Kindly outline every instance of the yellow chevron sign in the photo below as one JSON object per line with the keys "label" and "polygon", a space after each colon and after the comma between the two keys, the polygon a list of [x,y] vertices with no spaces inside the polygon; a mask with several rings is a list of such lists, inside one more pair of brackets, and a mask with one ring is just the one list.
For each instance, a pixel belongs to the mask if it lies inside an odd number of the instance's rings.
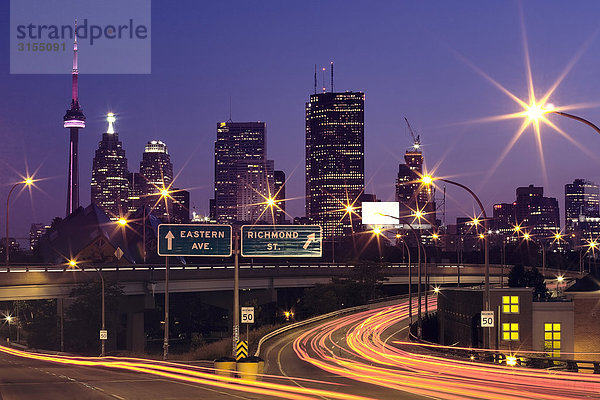
{"label": "yellow chevron sign", "polygon": [[238,361],[244,358],[248,358],[248,342],[246,341],[238,341],[236,347],[236,361]]}

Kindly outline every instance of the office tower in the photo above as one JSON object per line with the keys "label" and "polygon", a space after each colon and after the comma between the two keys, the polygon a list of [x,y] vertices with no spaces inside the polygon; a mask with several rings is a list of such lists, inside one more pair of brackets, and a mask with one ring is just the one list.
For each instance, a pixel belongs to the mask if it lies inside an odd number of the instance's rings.
{"label": "office tower", "polygon": [[515,215],[517,224],[529,230],[531,234],[536,235],[541,238],[545,237],[549,237],[560,228],[559,209],[557,199],[543,196],[543,187],[537,187],[530,185],[527,187],[519,187],[516,191],[517,198],[515,204]]}
{"label": "office tower", "polygon": [[128,210],[129,185],[127,159],[117,132],[114,129],[114,123],[116,119],[113,113],[107,113],[108,130],[103,134],[94,158],[93,162],[91,186],[91,201],[99,207],[113,220],[126,215]]}
{"label": "office tower", "polygon": [[350,219],[345,209],[346,205],[353,205],[364,189],[364,92],[324,92],[311,95],[306,107],[306,215],[312,223],[322,226],[325,239],[338,237],[351,232]]}
{"label": "office tower", "polygon": [[145,186],[145,179],[141,176],[139,172],[129,172],[127,176],[128,182],[128,196],[127,207],[129,213],[133,213],[145,204],[142,198],[142,191]]}
{"label": "office tower", "polygon": [[171,194],[173,204],[172,209],[172,222],[174,223],[185,224],[190,222],[189,209],[190,211],[190,195],[189,191],[178,189],[171,189],[174,191]]}
{"label": "office tower", "polygon": [[286,217],[285,210],[286,206],[285,201],[285,194],[286,190],[285,186],[286,178],[284,171],[276,170],[274,173],[274,194],[276,201],[277,207],[275,211],[276,223],[279,224],[286,224]]}
{"label": "office tower", "polygon": [[600,213],[599,206],[599,186],[593,182],[582,179],[575,179],[572,184],[565,184],[565,226],[569,227],[579,220],[580,216],[587,217],[598,217]]}
{"label": "office tower", "polygon": [[166,144],[159,140],[152,140],[147,143],[140,164],[140,174],[144,180],[140,184],[140,198],[142,203],[149,206],[152,210],[152,213],[163,222],[169,221],[172,214],[172,201],[168,198],[161,197],[160,193],[164,190],[171,190],[171,186],[173,181],[173,168]]}
{"label": "office tower", "polygon": [[77,24],[75,24],[72,75],[72,99],[70,109],[66,113],[63,119],[65,128],[69,128],[70,134],[69,161],[68,181],[67,190],[67,201],[66,214],[67,216],[74,212],[79,206],[79,188],[78,153],[78,133],[80,128],[85,128],[85,117],[78,101],[78,61],[77,56],[78,52],[77,43]]}
{"label": "office tower", "polygon": [[572,184],[565,184],[565,231],[576,234],[581,239],[597,238],[600,233],[599,187],[598,185],[593,182],[582,179],[575,179]]}
{"label": "office tower", "polygon": [[267,203],[268,199],[273,199],[275,194],[274,187],[274,164],[273,160],[267,160],[259,162],[244,160],[236,160],[234,167],[236,175],[236,221],[253,222],[263,222],[272,224],[276,223],[276,207],[267,207]]}
{"label": "office tower", "polygon": [[46,224],[40,223],[33,223],[30,227],[29,237],[30,245],[30,251],[36,251],[39,245],[39,241],[41,237],[51,226]]}
{"label": "office tower", "polygon": [[222,122],[217,125],[217,139],[215,143],[215,191],[214,206],[211,202],[211,216],[218,222],[224,223],[241,222],[254,222],[258,220],[274,224],[273,216],[270,211],[266,209],[266,200],[274,195],[274,162],[266,159],[266,124],[262,122]]}
{"label": "office tower", "polygon": [[500,203],[498,204],[494,204],[493,209],[493,224],[489,225],[494,229],[504,234],[512,234],[517,223],[515,211],[515,203]]}
{"label": "office tower", "polygon": [[436,225],[436,206],[434,196],[434,189],[432,185],[421,185],[420,180],[423,175],[423,170],[424,158],[418,141],[416,141],[411,149],[406,150],[404,157],[405,163],[399,165],[399,169],[396,182],[396,193],[395,197],[396,201],[400,203],[400,217],[406,217],[406,221],[412,224],[418,225],[419,221],[411,217],[417,210],[423,213],[425,220],[420,222],[427,228],[427,225]]}

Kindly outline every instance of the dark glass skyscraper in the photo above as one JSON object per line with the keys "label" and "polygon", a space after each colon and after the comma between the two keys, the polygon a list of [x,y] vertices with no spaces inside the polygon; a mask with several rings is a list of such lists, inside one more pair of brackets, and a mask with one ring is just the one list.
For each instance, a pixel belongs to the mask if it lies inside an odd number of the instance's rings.
{"label": "dark glass skyscraper", "polygon": [[346,214],[345,206],[356,201],[364,189],[364,93],[360,92],[325,92],[311,95],[306,108],[306,215],[312,223],[322,225],[324,238],[331,238],[342,235],[351,231],[350,220]]}
{"label": "dark glass skyscraper", "polygon": [[274,223],[273,217],[269,211],[265,212],[265,199],[275,194],[273,181],[274,177],[274,162],[266,159],[266,124],[262,122],[222,122],[217,125],[217,139],[215,143],[215,190],[214,207],[211,207],[213,213],[212,218],[219,222],[253,222],[260,220],[265,222]]}
{"label": "dark glass skyscraper", "polygon": [[103,133],[102,138],[96,151],[93,161],[91,188],[91,201],[103,210],[111,219],[115,220],[127,213],[128,209],[129,186],[127,177],[128,171],[127,160],[125,156],[125,152],[119,139],[118,134],[114,130],[113,124],[116,118],[112,112],[107,115],[108,127],[107,132]]}
{"label": "dark glass skyscraper", "polygon": [[143,179],[140,185],[140,199],[143,204],[146,204],[153,208],[153,214],[164,222],[170,219],[172,215],[172,201],[165,201],[159,197],[161,190],[166,189],[170,190],[173,182],[173,168],[166,144],[159,140],[152,140],[147,143],[140,164],[140,174]]}

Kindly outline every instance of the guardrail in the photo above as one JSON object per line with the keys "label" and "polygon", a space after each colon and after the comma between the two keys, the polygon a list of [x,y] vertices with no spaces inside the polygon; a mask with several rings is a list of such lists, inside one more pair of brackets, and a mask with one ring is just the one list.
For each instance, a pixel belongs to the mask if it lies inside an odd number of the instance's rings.
{"label": "guardrail", "polygon": [[509,360],[520,366],[540,369],[561,370],[572,372],[579,372],[579,370],[591,370],[595,374],[600,374],[600,361],[575,360],[550,357],[542,357],[529,354],[525,351],[520,353],[521,355],[513,354],[509,353],[505,354],[501,352],[491,352],[486,350],[472,349],[467,350],[463,349],[445,349],[450,353],[460,358],[505,364]]}

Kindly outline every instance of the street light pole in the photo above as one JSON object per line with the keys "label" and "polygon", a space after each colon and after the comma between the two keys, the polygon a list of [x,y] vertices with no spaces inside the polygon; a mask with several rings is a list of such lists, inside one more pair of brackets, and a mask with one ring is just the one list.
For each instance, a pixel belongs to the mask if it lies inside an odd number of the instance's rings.
{"label": "street light pole", "polygon": [[566,117],[583,123],[589,126],[593,129],[598,133],[600,134],[600,128],[591,122],[583,118],[567,113],[559,111],[548,111],[548,112]]}
{"label": "street light pole", "polygon": [[[422,280],[421,265],[421,250],[422,248],[420,239],[420,235],[417,234],[416,231],[411,224],[407,222],[402,218],[386,214],[380,213],[381,216],[389,217],[397,220],[404,223],[409,227],[415,238],[417,244],[418,264],[418,268],[417,272],[418,276],[418,288],[417,295],[418,299],[417,322],[417,335],[420,340],[421,337],[422,323],[421,304],[421,300],[422,296],[421,291]],[[410,286],[412,285],[411,279],[411,271],[409,266],[409,298],[412,294]],[[412,299],[410,298],[409,301],[409,315],[412,316]]]}
{"label": "street light pole", "polygon": [[412,287],[411,258],[410,249],[404,239],[404,238],[399,239],[401,235],[398,233],[396,237],[398,242],[398,240],[402,241],[403,244],[407,251],[408,257],[408,271],[409,285],[408,289],[409,301],[409,316],[410,324],[412,324]]}
{"label": "street light pole", "polygon": [[[487,215],[483,206],[480,200],[473,191],[466,186],[457,182],[448,179],[440,178],[433,178],[429,176],[424,176],[421,180],[421,182],[427,185],[432,184],[434,179],[453,185],[457,186],[467,191],[475,200],[479,207],[483,217],[484,237],[483,236],[484,244],[484,253],[485,275],[485,310],[490,311],[490,295],[489,272],[489,245],[488,222]],[[488,330],[488,348],[491,341],[491,330]]]}
{"label": "street light pole", "polygon": [[15,183],[10,190],[7,197],[6,206],[6,226],[5,249],[5,259],[7,269],[9,264],[9,254],[10,250],[9,241],[9,205],[10,197],[15,188],[20,185],[24,183],[27,187],[33,183],[33,178],[26,178],[25,180]]}
{"label": "street light pole", "polygon": [[[100,276],[101,280],[101,314],[102,312],[101,321],[101,328],[104,332],[106,330],[105,327],[105,282],[103,276],[103,275],[97,267],[96,270]],[[101,357],[105,357],[105,345],[106,339],[102,338],[101,341]]]}

